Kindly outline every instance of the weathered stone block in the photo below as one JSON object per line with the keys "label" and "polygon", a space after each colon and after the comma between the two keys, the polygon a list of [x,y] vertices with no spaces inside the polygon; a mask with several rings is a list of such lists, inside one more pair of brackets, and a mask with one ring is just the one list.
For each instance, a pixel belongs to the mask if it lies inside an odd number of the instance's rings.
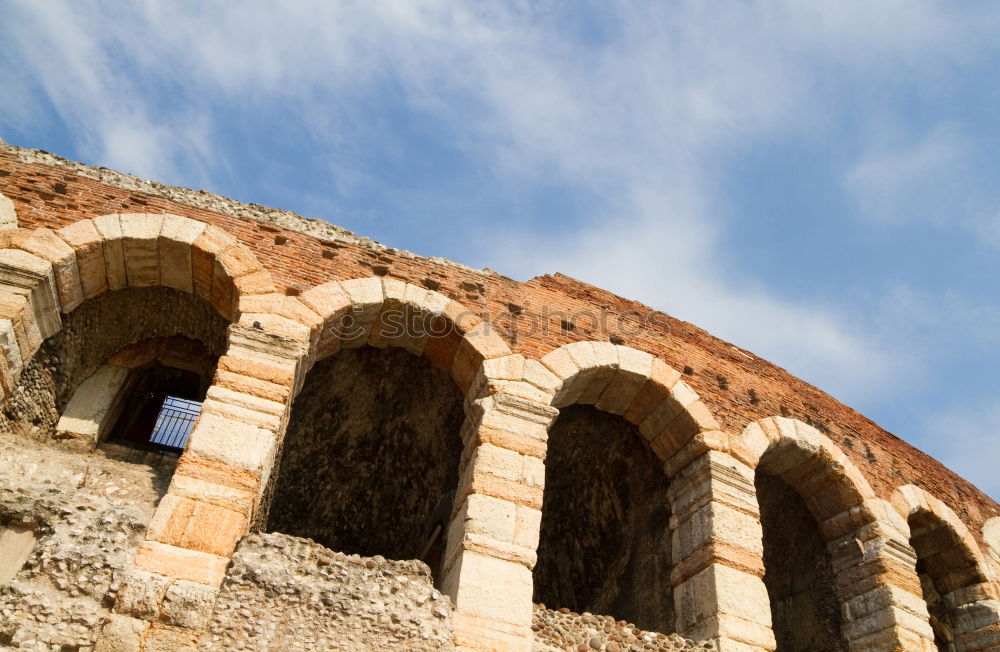
{"label": "weathered stone block", "polygon": [[465,392],[470,386],[483,361],[508,355],[510,350],[506,343],[494,333],[485,333],[474,331],[466,334],[461,341],[455,354],[450,372],[457,385]]}
{"label": "weathered stone block", "polygon": [[259,428],[277,432],[280,428],[281,416],[267,413],[235,403],[214,398],[207,398],[202,405],[201,414],[208,414],[215,415],[254,426]]}
{"label": "weathered stone block", "polygon": [[232,281],[235,297],[240,297],[258,294],[267,294],[277,291],[269,270],[263,269],[257,271],[237,277]]}
{"label": "weathered stone block", "polygon": [[[256,495],[260,485],[260,473],[237,468],[219,461],[199,457],[189,451],[179,459],[173,478],[170,491],[182,496],[186,490],[191,492],[190,497],[209,502],[214,502],[238,511],[238,506],[227,504],[229,500],[247,494]],[[208,483],[208,485],[188,484],[188,480]],[[233,490],[232,494],[214,485]],[[204,495],[194,493],[199,491],[207,491]],[[182,485],[179,478],[184,479]],[[239,506],[244,506],[240,501]]]}
{"label": "weathered stone block", "polygon": [[3,358],[3,386],[6,392],[13,387],[22,370],[21,351],[13,321],[8,318],[0,318],[0,354]]}
{"label": "weathered stone block", "polygon": [[617,346],[619,361],[618,370],[595,403],[597,408],[613,414],[623,414],[635,398],[648,379],[652,369],[653,355],[627,347]]}
{"label": "weathered stone block", "polygon": [[2,194],[0,194],[0,230],[12,230],[17,228],[17,220],[15,208],[13,202]]}
{"label": "weathered stone block", "polygon": [[84,298],[79,269],[77,263],[75,252],[67,243],[52,231],[46,228],[38,228],[31,232],[30,236],[21,244],[21,249],[35,255],[51,264],[62,311],[68,313],[81,304]]}
{"label": "weathered stone block", "polygon": [[225,573],[225,569],[229,562],[228,558],[198,551],[190,550],[171,545],[147,541],[137,551],[135,559],[135,568],[148,573],[161,575],[170,578],[190,581],[215,587],[220,585]]}
{"label": "weathered stone block", "polygon": [[82,220],[57,230],[56,234],[70,246],[75,251],[84,297],[89,299],[109,290],[106,263],[104,255],[104,242],[95,225],[93,220]]}
{"label": "weathered stone block", "polygon": [[318,334],[323,322],[321,317],[296,297],[290,297],[276,293],[269,293],[239,297],[239,313],[272,313],[298,322],[310,328],[314,336]]}
{"label": "weathered stone block", "polygon": [[240,326],[253,329],[265,334],[286,340],[293,340],[301,343],[306,351],[310,350],[313,339],[313,332],[310,327],[292,319],[269,313],[243,313],[240,317],[238,322]]}
{"label": "weathered stone block", "polygon": [[577,374],[581,370],[565,347],[553,350],[541,358],[540,363],[552,373],[560,381],[560,385]]}
{"label": "weathered stone block", "polygon": [[146,539],[221,556],[229,556],[235,547],[237,541],[245,532],[247,522],[245,510],[236,511],[211,503],[175,495],[168,493],[160,502],[148,529]]}
{"label": "weathered stone block", "polygon": [[197,652],[198,646],[199,632],[181,627],[173,627],[154,623],[147,632],[143,642],[143,652]]}
{"label": "weathered stone block", "polygon": [[163,216],[163,221],[159,237],[160,280],[163,285],[190,293],[194,292],[192,253],[193,244],[204,231],[207,225],[202,222],[175,215],[168,214]]}
{"label": "weathered stone block", "polygon": [[192,246],[192,266],[193,282],[196,294],[207,301],[211,301],[213,290],[213,280],[215,276],[215,259],[229,249],[238,245],[239,241],[233,236],[212,225],[207,225],[203,232],[196,238]]}
{"label": "weathered stone block", "polygon": [[124,247],[122,235],[120,216],[116,213],[97,217],[91,220],[102,239],[108,286],[110,290],[117,290],[128,287]]}
{"label": "weathered stone block", "polygon": [[[527,359],[524,366],[524,380],[530,383],[552,398],[562,383],[562,380],[551,371],[547,367],[537,360]],[[551,399],[547,403],[551,403]]]}
{"label": "weathered stone block", "polygon": [[486,536],[501,542],[511,543],[514,539],[516,524],[516,507],[513,503],[489,496],[473,494],[468,496],[450,525],[448,537],[449,542],[459,543],[465,534],[474,534]]}
{"label": "weathered stone block", "polygon": [[161,612],[165,624],[173,626],[201,630],[207,625],[218,590],[212,587],[179,579],[171,584],[164,597]]}
{"label": "weathered stone block", "polygon": [[159,236],[163,221],[163,215],[153,214],[120,214],[120,219],[127,280],[130,287],[141,287],[158,285],[160,281]]}
{"label": "weathered stone block", "polygon": [[94,444],[101,440],[111,426],[118,399],[129,370],[120,366],[102,365],[86,380],[77,388],[66,407],[56,427],[56,437],[75,437]]}
{"label": "weathered stone block", "polygon": [[[31,360],[35,352],[41,344],[42,337],[27,298],[22,295],[0,290],[0,321],[5,324],[3,331],[8,334],[13,331],[18,349],[16,353],[22,361],[15,365],[11,364],[10,369],[22,368],[24,363]],[[15,356],[15,349],[5,349],[5,356],[9,361]],[[11,324],[9,328],[5,327],[7,323]]]}
{"label": "weathered stone block", "polygon": [[0,585],[5,585],[15,578],[30,556],[36,544],[35,528],[30,524],[13,523],[0,524]]}
{"label": "weathered stone block", "polygon": [[61,329],[60,306],[52,264],[32,254],[21,250],[3,249],[0,253],[0,289],[24,296],[28,301],[39,332],[43,340],[57,333]]}
{"label": "weathered stone block", "polygon": [[159,612],[160,605],[172,578],[157,573],[138,570],[133,570],[126,579],[123,585],[118,592],[115,608],[116,613],[150,621],[154,620]]}
{"label": "weathered stone block", "polygon": [[533,550],[538,549],[542,512],[538,510],[523,506],[517,506],[516,511],[516,515],[515,532],[513,542],[516,545],[524,547]]}
{"label": "weathered stone block", "polygon": [[251,424],[205,412],[199,418],[189,440],[187,452],[193,455],[225,463],[237,468],[260,473],[272,461],[275,452],[276,440],[274,433]]}
{"label": "weathered stone block", "polygon": [[111,614],[107,620],[95,647],[95,652],[133,652],[142,649],[142,642],[145,633],[150,625],[148,621],[118,614]]}
{"label": "weathered stone block", "polygon": [[521,564],[497,559],[478,553],[466,551],[460,554],[444,581],[444,591],[451,596],[458,612],[530,628],[532,606],[531,598],[533,589],[531,571]]}

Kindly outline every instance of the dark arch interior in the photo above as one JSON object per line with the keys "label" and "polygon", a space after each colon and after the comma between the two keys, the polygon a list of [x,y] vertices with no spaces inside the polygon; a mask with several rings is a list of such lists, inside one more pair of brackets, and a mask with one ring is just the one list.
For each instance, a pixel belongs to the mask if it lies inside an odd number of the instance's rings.
{"label": "dark arch interior", "polygon": [[779,652],[815,652],[848,650],[841,632],[842,617],[834,586],[834,577],[830,557],[816,521],[801,496],[780,477],[758,471],[755,480],[757,496],[760,508],[763,537],[765,571],[764,580],[771,604],[772,624]]}
{"label": "dark arch interior", "polygon": [[277,470],[268,489],[270,509],[258,527],[312,539],[341,552],[399,559],[424,558],[440,580],[440,559],[455,489],[462,446],[459,432],[464,418],[462,396],[448,375],[431,367],[428,362],[401,349],[360,348],[344,350],[317,364],[308,374],[302,391],[294,403]]}
{"label": "dark arch interior", "polygon": [[950,607],[945,597],[951,592],[986,580],[979,571],[975,560],[952,528],[929,512],[921,511],[912,515],[908,520],[911,530],[910,542],[917,555],[917,570],[938,649],[943,651],[955,649],[954,618],[954,606]]}
{"label": "dark arch interior", "polygon": [[18,384],[4,402],[0,429],[14,431],[35,439],[49,439],[54,434],[57,421],[78,386],[111,357],[126,347],[149,339],[181,336],[202,343],[211,357],[217,358],[225,348],[227,323],[209,303],[192,294],[165,287],[146,287],[109,291],[85,302],[67,315],[62,315],[61,331],[47,339],[31,361],[26,364]]}
{"label": "dark arch interior", "polygon": [[585,405],[564,408],[550,429],[538,560],[534,573],[534,600],[551,608],[567,607],[576,612],[587,611],[626,620],[644,629],[668,633],[676,630],[670,581],[671,547],[669,524],[668,479],[657,456],[650,450],[637,428],[624,419]]}
{"label": "dark arch interior", "polygon": [[119,407],[119,413],[108,438],[109,442],[179,454],[183,450],[210,383],[210,376],[158,364],[153,364],[144,368],[134,370],[127,380]]}

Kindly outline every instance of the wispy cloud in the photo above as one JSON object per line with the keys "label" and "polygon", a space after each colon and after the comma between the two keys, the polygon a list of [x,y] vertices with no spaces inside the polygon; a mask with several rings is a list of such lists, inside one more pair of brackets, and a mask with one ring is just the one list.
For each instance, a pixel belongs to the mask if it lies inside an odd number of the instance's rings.
{"label": "wispy cloud", "polygon": [[143,91],[142,80],[131,77],[127,64],[133,53],[119,48],[115,36],[124,30],[145,28],[149,32],[155,32],[153,25],[130,25],[114,12],[96,12],[76,3],[38,3],[23,2],[10,4],[5,20],[2,51],[7,61],[16,61],[22,72],[3,105],[38,106],[35,84],[76,139],[79,155],[87,160],[160,180],[180,180],[180,168],[204,170],[207,162],[202,120],[186,121],[184,113],[162,113]]}
{"label": "wispy cloud", "polygon": [[962,169],[969,157],[967,140],[954,128],[940,127],[920,138],[910,141],[877,144],[868,149],[854,164],[847,173],[845,183],[849,192],[854,195],[860,214],[877,221],[924,220],[939,221],[963,215],[962,206],[951,204],[960,198],[963,188],[959,187],[966,171]]}
{"label": "wispy cloud", "polygon": [[940,441],[938,456],[940,461],[996,500],[1000,500],[1000,479],[996,472],[996,460],[1000,458],[1000,404],[994,403],[967,403],[961,406],[936,410],[929,416],[924,437],[928,440]]}
{"label": "wispy cloud", "polygon": [[[277,9],[269,3],[212,4],[147,1],[137,5],[17,2],[3,31],[5,56],[31,72],[18,82],[18,97],[5,103],[27,106],[39,89],[69,127],[83,158],[163,180],[208,186],[229,172],[220,144],[230,124],[301,136],[329,169],[331,193],[390,197],[397,189],[384,164],[399,159],[413,168],[424,162],[393,118],[402,113],[418,137],[433,129],[470,166],[497,180],[496,196],[477,197],[475,188],[454,205],[476,205],[485,224],[460,213],[441,216],[466,257],[522,278],[560,270],[671,312],[764,355],[847,399],[900,386],[886,381],[909,356],[868,317],[841,301],[792,294],[759,281],[752,270],[735,270],[719,235],[727,226],[720,210],[719,169],[732,148],[778,136],[836,141],[836,124],[854,110],[870,117],[862,132],[891,127],[891,111],[878,103],[879,92],[915,70],[935,84],[992,49],[1000,12],[988,6],[959,10],[931,1],[804,3],[776,2],[558,4],[427,1],[396,3],[301,1]],[[971,146],[960,128],[941,127],[922,138],[874,142],[845,174],[845,186],[868,216],[886,222],[907,216],[913,191],[944,175],[954,183]],[[508,220],[488,207],[499,195],[550,186],[579,199],[572,214],[549,215],[528,209],[528,219]],[[1000,240],[998,222],[978,220],[982,233]]]}

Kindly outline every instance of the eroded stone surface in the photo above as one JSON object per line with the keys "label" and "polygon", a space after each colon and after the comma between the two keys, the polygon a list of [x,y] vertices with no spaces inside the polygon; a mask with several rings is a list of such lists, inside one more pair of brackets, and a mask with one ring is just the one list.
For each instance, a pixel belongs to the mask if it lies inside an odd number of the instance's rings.
{"label": "eroded stone surface", "polygon": [[334,552],[310,540],[278,534],[253,534],[244,539],[236,550],[201,646],[202,650],[239,649],[260,650],[451,650],[451,602],[432,586],[429,569],[419,561],[390,561],[380,557],[368,558]]}
{"label": "eroded stone surface", "polygon": [[536,601],[580,611],[589,610],[631,620],[646,629],[668,632],[674,631],[673,601],[670,584],[671,554],[670,520],[667,476],[636,427],[620,417],[586,406],[565,407],[550,429],[548,447],[538,560],[534,576]]}
{"label": "eroded stone surface", "polygon": [[698,642],[684,638],[677,634],[666,634],[641,630],[632,623],[609,616],[597,615],[586,612],[579,614],[564,608],[557,610],[548,609],[543,605],[535,605],[532,626],[535,638],[533,652],[570,651],[588,652],[602,650],[606,652],[626,652],[646,650],[658,651],[715,650],[715,645],[712,641]]}
{"label": "eroded stone surface", "polygon": [[140,543],[157,497],[165,491],[167,479],[162,473],[150,467],[111,460],[97,455],[77,455],[21,438],[0,435],[0,521],[30,524],[37,540],[32,551],[10,584],[0,587],[0,646],[34,650],[87,649],[94,644],[136,547]]}
{"label": "eroded stone surface", "polygon": [[766,573],[763,578],[770,598],[773,626],[779,649],[846,650],[847,646],[841,633],[840,604],[834,592],[834,575],[829,556],[815,520],[801,497],[779,477],[758,473],[756,479],[757,496],[760,503]]}

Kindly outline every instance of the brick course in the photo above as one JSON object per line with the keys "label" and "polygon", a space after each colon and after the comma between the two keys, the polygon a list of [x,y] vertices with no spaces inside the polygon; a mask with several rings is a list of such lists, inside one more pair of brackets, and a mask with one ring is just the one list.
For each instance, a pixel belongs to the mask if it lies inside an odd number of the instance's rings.
{"label": "brick course", "polygon": [[[738,433],[750,422],[779,414],[810,423],[843,448],[880,497],[888,499],[896,487],[909,483],[926,488],[958,514],[982,544],[981,525],[1000,513],[1000,506],[947,468],[825,393],[772,364],[693,325],[558,273],[518,282],[495,273],[469,269],[456,264],[392,249],[331,229],[331,238],[324,239],[293,229],[236,216],[236,211],[207,210],[158,194],[126,189],[67,169],[78,164],[25,162],[39,154],[0,144],[0,192],[13,202],[21,228],[57,228],[108,213],[172,213],[211,224],[235,236],[251,250],[270,272],[279,292],[293,295],[325,282],[382,275],[437,290],[486,318],[514,352],[533,360],[566,343],[586,340],[611,341],[654,354],[675,369],[689,371],[682,378],[696,391],[727,432]],[[187,192],[210,197],[223,206],[245,207],[202,193]],[[587,315],[606,314],[605,325]],[[574,321],[571,330],[564,328],[563,320]],[[317,228],[303,219],[303,230]],[[93,171],[116,177],[125,177],[109,171]],[[640,323],[636,315],[654,315]]]}

